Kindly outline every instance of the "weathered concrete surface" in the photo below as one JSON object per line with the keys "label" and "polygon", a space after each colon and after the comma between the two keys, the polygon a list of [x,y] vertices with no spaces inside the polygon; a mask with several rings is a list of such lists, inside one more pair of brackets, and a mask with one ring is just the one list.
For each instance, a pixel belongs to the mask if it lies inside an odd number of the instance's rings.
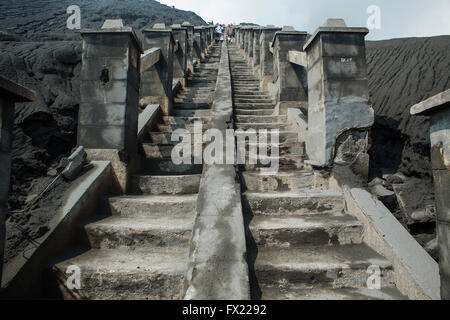
{"label": "weathered concrete surface", "polygon": [[174,61],[174,51],[175,41],[171,30],[162,26],[155,28],[150,29],[145,29],[142,31],[144,36],[143,46],[145,51],[151,48],[161,48],[161,57],[158,62],[141,74],[141,86],[140,97],[151,97],[151,103],[158,104],[160,105],[164,115],[171,115],[173,101],[172,88]]}
{"label": "weathered concrete surface", "polygon": [[160,60],[161,56],[161,49],[159,48],[152,48],[147,50],[141,55],[141,59],[140,72],[144,72],[155,64]]}
{"label": "weathered concrete surface", "polygon": [[193,57],[193,53],[194,47],[193,49],[194,43],[194,26],[192,25],[187,21],[184,21],[182,25],[183,28],[186,28],[187,32],[187,37],[188,35],[187,42],[186,52],[187,58],[187,67],[191,74],[194,73]]}
{"label": "weathered concrete surface", "polygon": [[185,81],[185,77],[187,73],[187,57],[188,35],[188,30],[180,25],[172,25],[172,30],[174,39],[178,44],[178,49],[174,53],[173,78],[180,80],[184,87]]}
{"label": "weathered concrete surface", "polygon": [[302,110],[295,108],[288,108],[287,111],[287,121],[290,125],[293,131],[297,131],[299,134],[299,142],[305,143],[307,140],[308,125],[308,121],[307,117],[303,112]]}
{"label": "weathered concrete surface", "polygon": [[393,264],[395,273],[395,284],[400,291],[411,299],[431,299],[436,300],[440,299],[439,288],[440,283],[438,265],[380,201],[375,199],[366,190],[355,188],[351,189],[343,185],[343,190],[347,206],[347,210],[349,214],[354,216],[363,223],[365,227],[364,240],[369,246],[379,253],[384,256]]}
{"label": "weathered concrete surface", "polygon": [[50,231],[41,238],[36,240],[40,245],[36,247],[32,244],[26,249],[27,257],[19,255],[6,266],[2,284],[5,289],[4,297],[10,299],[21,298],[42,298],[44,286],[44,269],[52,259],[68,250],[77,240],[79,236],[78,230],[75,226],[97,213],[100,198],[106,194],[110,194],[118,191],[118,185],[112,174],[112,168],[110,162],[102,161],[93,161],[88,171],[78,178],[68,192],[69,196],[65,204],[49,224]]}
{"label": "weathered concrete surface", "polygon": [[260,44],[260,74],[261,88],[266,91],[267,87],[267,84],[273,81],[273,72],[274,74],[273,67],[273,55],[270,51],[272,41],[274,36],[277,31],[281,31],[281,28],[270,27],[266,27],[261,30],[260,39],[259,38]]}
{"label": "weathered concrete surface", "polygon": [[129,153],[136,153],[136,139],[138,116],[137,104],[138,105],[140,84],[139,77],[141,46],[138,39],[130,27],[124,27],[115,29],[87,30],[82,30],[83,44],[81,80],[81,86],[80,90],[81,98],[78,120],[78,145],[82,145],[86,148],[113,149],[123,150]]}
{"label": "weathered concrete surface", "polygon": [[[15,108],[15,102],[35,101],[35,94],[34,92],[7,79],[1,76],[0,77],[0,282],[1,284],[4,255],[5,239],[6,230],[5,227],[5,218],[8,210],[7,203],[10,184],[11,166],[11,150],[13,138],[13,132]],[[0,284],[0,291],[2,287]]]}
{"label": "weathered concrete surface", "polygon": [[138,130],[137,137],[139,142],[145,141],[144,140],[148,134],[150,128],[151,129],[157,123],[159,119],[161,114],[160,115],[161,109],[159,105],[150,104],[152,105],[147,105],[147,107],[143,110],[139,116],[138,123]]}
{"label": "weathered concrete surface", "polygon": [[439,262],[441,282],[441,297],[445,300],[450,300],[450,90],[445,91],[422,102],[412,107],[411,112],[412,115],[431,115],[430,125],[431,159],[435,192],[437,215],[437,231],[439,251]]}
{"label": "weathered concrete surface", "polygon": [[337,27],[330,27],[331,22],[327,21],[327,27],[320,27],[308,41],[303,48],[307,52],[308,66],[308,133],[307,152],[312,164],[319,166],[325,166],[331,164],[336,141],[339,135],[352,128],[367,128],[372,126],[374,121],[374,113],[368,102],[369,98],[367,80],[365,45],[364,37],[369,31],[364,28],[343,28],[339,22]]}
{"label": "weathered concrete surface", "polygon": [[[236,181],[236,174],[234,165],[205,165],[202,176],[197,205],[197,216],[193,232],[186,285],[186,292],[185,299],[192,300],[206,299],[211,300],[234,300],[249,299],[248,267],[246,261],[246,247],[243,216],[241,202],[240,188]],[[211,112],[212,120],[212,127],[225,132],[232,118],[232,101],[230,69],[226,41],[222,47],[222,53],[214,101]]]}
{"label": "weathered concrete surface", "polygon": [[307,72],[305,68],[303,67],[289,62],[289,51],[294,50],[303,50],[303,44],[305,43],[307,36],[307,32],[285,31],[282,30],[275,33],[273,41],[271,45],[273,49],[274,69],[274,74],[277,90],[276,101],[279,105],[277,107],[279,114],[286,114],[288,107],[294,107],[298,105],[302,102],[308,101],[308,93]]}

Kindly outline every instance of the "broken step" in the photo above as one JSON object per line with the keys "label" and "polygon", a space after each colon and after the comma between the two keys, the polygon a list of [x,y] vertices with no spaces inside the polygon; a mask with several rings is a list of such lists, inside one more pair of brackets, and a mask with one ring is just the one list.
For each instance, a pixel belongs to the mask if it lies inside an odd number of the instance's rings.
{"label": "broken step", "polygon": [[248,204],[248,208],[253,215],[299,215],[336,212],[344,210],[344,199],[342,193],[329,190],[318,190],[310,189],[308,190],[299,190],[280,192],[260,192],[248,191],[244,193],[244,201]]}
{"label": "broken step", "polygon": [[[92,249],[80,255],[58,263],[52,268],[54,277],[64,298],[71,300],[75,299],[84,300],[111,300],[132,299],[155,300],[179,300],[183,298],[183,288],[189,251],[188,247],[169,247],[165,248],[140,248],[132,251],[128,248],[114,249]],[[77,265],[81,271],[81,289],[69,289],[66,285],[71,274],[66,273],[67,267]]]}
{"label": "broken step", "polygon": [[334,213],[297,216],[280,216],[258,215],[252,217],[249,225],[249,229],[251,233],[252,239],[258,246],[275,247],[281,248],[286,247],[311,245],[315,246],[328,245],[339,245],[358,244],[362,243],[363,231],[363,225],[356,219],[348,215],[336,212]]}

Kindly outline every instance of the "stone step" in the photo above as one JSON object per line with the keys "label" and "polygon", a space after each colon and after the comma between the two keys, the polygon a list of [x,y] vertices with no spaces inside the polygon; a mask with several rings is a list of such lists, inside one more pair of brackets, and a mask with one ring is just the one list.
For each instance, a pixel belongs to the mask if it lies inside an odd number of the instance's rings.
{"label": "stone step", "polygon": [[175,164],[171,158],[146,158],[143,162],[143,174],[150,175],[186,175],[201,174],[203,166],[200,164],[194,164],[193,158],[190,164]]}
{"label": "stone step", "polygon": [[[294,131],[279,131],[279,143],[292,142],[298,142],[298,132]],[[242,133],[236,132],[236,136],[245,135],[245,132]],[[258,136],[259,135],[259,131],[257,131]]]}
{"label": "stone step", "polygon": [[319,246],[305,246],[284,248],[276,247],[259,247],[254,267],[255,273],[259,283],[265,287],[270,286],[289,291],[290,286],[294,285],[296,289],[312,289],[316,286],[329,289],[352,288],[367,288],[367,280],[370,275],[367,271],[370,266],[379,266],[381,273],[381,288],[394,287],[394,274],[392,264],[366,245],[360,244],[355,245]]}
{"label": "stone step", "polygon": [[408,298],[400,293],[396,288],[390,287],[377,289],[359,288],[338,288],[336,289],[321,285],[313,284],[309,286],[301,285],[294,285],[296,284],[285,287],[281,287],[276,285],[261,285],[260,289],[262,292],[261,300],[293,300],[297,301],[302,300],[313,300],[317,301],[330,300],[353,300],[408,300]]}
{"label": "stone step", "polygon": [[[305,144],[298,142],[289,142],[285,143],[271,144],[269,136],[267,141],[267,145],[265,149],[261,149],[262,145],[259,143],[255,143],[257,144],[247,142],[245,146],[246,150],[246,155],[248,158],[251,147],[256,147],[259,153],[263,156],[274,156],[275,152],[275,147],[278,147],[278,156],[291,156],[296,155],[304,161],[305,155]],[[261,151],[265,151],[265,154],[261,154]]]}
{"label": "stone step", "polygon": [[244,89],[235,88],[234,90],[233,88],[233,95],[236,96],[243,96],[247,97],[260,96],[265,96],[269,97],[271,96],[267,93],[259,90],[247,91]]}
{"label": "stone step", "polygon": [[234,106],[236,109],[245,110],[256,110],[265,109],[274,110],[275,107],[274,104],[270,103],[248,103],[236,102],[235,101]]}
{"label": "stone step", "polygon": [[234,100],[235,104],[269,104],[273,106],[274,104],[273,100],[269,98],[259,98],[255,97],[249,98],[243,98],[235,97]]}
{"label": "stone step", "polygon": [[129,217],[143,217],[155,215],[161,215],[165,214],[169,215],[188,215],[196,213],[197,194],[187,194],[185,195],[162,195],[140,196],[130,196],[110,197],[106,199],[107,210],[113,215]]}
{"label": "stone step", "polygon": [[288,118],[284,115],[272,115],[268,116],[264,115],[238,115],[236,116],[236,120],[239,124],[242,123],[285,123],[287,119]]}
{"label": "stone step", "polygon": [[309,188],[313,188],[314,184],[314,173],[310,171],[280,171],[275,175],[266,175],[256,172],[243,172],[242,175],[245,186],[247,191],[271,192],[276,191],[288,191]]}
{"label": "stone step", "polygon": [[271,130],[275,130],[286,131],[286,129],[288,129],[290,125],[286,123],[251,123],[237,122],[235,126],[239,129],[246,130],[252,129],[259,130],[264,129]]}
{"label": "stone step", "polygon": [[141,145],[147,158],[166,158],[171,157],[171,155],[174,145],[166,145],[152,144],[146,143]]}
{"label": "stone step", "polygon": [[309,189],[307,190],[299,190],[280,192],[262,192],[248,191],[244,193],[244,199],[250,212],[255,215],[282,215],[286,216],[293,215],[305,215],[329,213],[343,211],[344,207],[344,200],[342,194],[339,192],[328,190],[319,190]]}
{"label": "stone step", "polygon": [[235,114],[238,115],[272,115],[274,111],[273,109],[235,109]]}
{"label": "stone step", "polygon": [[260,171],[264,168],[274,168],[274,164],[278,161],[277,173],[280,170],[301,170],[309,168],[310,166],[305,164],[304,161],[305,156],[301,154],[296,155],[290,154],[281,154],[278,156],[273,156],[270,152],[268,156],[259,155],[255,156],[253,154],[252,158],[247,157],[246,161],[244,166],[246,171]]}
{"label": "stone step", "polygon": [[212,114],[211,113],[210,109],[198,110],[175,110],[177,109],[173,110],[173,116],[180,117],[208,117]]}
{"label": "stone step", "polygon": [[233,93],[233,97],[236,99],[268,99],[272,101],[269,95],[264,93],[252,94],[245,94],[238,92],[237,93]]}
{"label": "stone step", "polygon": [[122,247],[150,247],[189,246],[195,215],[191,213],[186,215],[172,214],[164,214],[139,217],[130,217],[114,216],[86,225],[85,228],[89,241],[91,247],[97,249],[112,249]]}
{"label": "stone step", "polygon": [[162,119],[165,124],[172,125],[185,125],[194,124],[194,123],[199,121],[206,124],[207,123],[209,124],[211,120],[211,117],[181,117],[167,116],[163,116]]}
{"label": "stone step", "polygon": [[362,224],[356,219],[350,216],[337,213],[332,213],[328,214],[322,214],[298,216],[277,216],[257,215],[252,217],[249,226],[250,234],[247,235],[249,241],[256,243],[259,246],[283,248],[283,247],[304,246],[310,245],[315,246],[339,245],[358,244],[362,243],[362,238],[364,229]]}
{"label": "stone step", "polygon": [[[163,133],[171,133],[178,129],[183,129],[188,131],[192,134],[194,134],[195,125],[193,124],[189,124],[185,125],[181,124],[172,125],[162,124],[158,124],[157,126],[160,132]],[[202,131],[203,132],[210,128],[212,126],[208,123],[203,123],[199,121],[201,123],[201,127]]]}
{"label": "stone step", "polygon": [[166,176],[164,176],[133,175],[131,180],[132,190],[135,194],[154,195],[162,195],[166,194],[169,195],[192,194],[198,193],[201,179],[201,174],[197,175]]}
{"label": "stone step", "polygon": [[210,109],[211,106],[210,103],[204,102],[192,103],[194,102],[187,102],[185,103],[174,103],[173,105],[174,109],[183,110],[190,110],[195,109],[193,110],[200,109]]}
{"label": "stone step", "polygon": [[[140,248],[132,251],[128,248],[114,249],[92,249],[82,254],[56,264],[52,269],[53,276],[56,280],[65,299],[83,299],[96,300],[131,299],[135,298],[153,300],[179,300],[183,298],[183,288],[189,251],[189,247],[169,247],[165,248]],[[81,289],[70,290],[66,286],[68,278],[71,274],[65,274],[68,266],[77,265],[81,270]]]}
{"label": "stone step", "polygon": [[211,96],[204,98],[205,97],[195,98],[174,98],[174,102],[178,105],[179,104],[208,104],[212,103],[213,98],[212,94]]}

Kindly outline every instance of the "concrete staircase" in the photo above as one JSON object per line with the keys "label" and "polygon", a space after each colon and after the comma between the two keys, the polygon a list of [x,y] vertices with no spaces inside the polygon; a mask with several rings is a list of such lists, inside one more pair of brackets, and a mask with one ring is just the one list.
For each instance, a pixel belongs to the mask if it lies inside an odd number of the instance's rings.
{"label": "concrete staircase", "polygon": [[[232,79],[236,129],[279,129],[280,133],[280,171],[275,175],[265,175],[261,173],[262,163],[252,164],[248,162],[240,167],[241,180],[245,191],[242,196],[245,214],[247,246],[251,292],[252,299],[404,299],[394,285],[392,266],[390,262],[362,243],[363,225],[356,219],[345,213],[343,194],[325,189],[316,189],[313,169],[304,163],[305,157],[304,146],[298,142],[298,132],[290,131],[285,115],[276,115],[274,102],[267,93],[260,90],[258,80],[239,49],[232,44],[229,49]],[[381,290],[367,290],[368,266],[377,265],[381,271]]]}
{"label": "concrete staircase", "polygon": [[[184,294],[184,284],[192,230],[196,213],[196,205],[202,170],[202,165],[175,165],[171,159],[171,152],[175,142],[171,142],[171,133],[178,128],[190,128],[195,120],[203,121],[205,130],[209,121],[208,114],[212,103],[220,56],[220,46],[212,46],[205,63],[196,66],[194,74],[189,77],[186,86],[174,100],[174,115],[163,117],[161,122],[157,126],[158,131],[150,132],[151,140],[142,144],[142,150],[145,155],[140,174],[134,175],[131,182],[132,194],[105,199],[105,212],[94,221],[89,222],[84,228],[90,247],[73,252],[72,256],[56,264],[52,270],[62,297],[68,299],[182,299]],[[68,275],[64,272],[73,264],[81,269],[81,290],[67,290],[66,281]]]}

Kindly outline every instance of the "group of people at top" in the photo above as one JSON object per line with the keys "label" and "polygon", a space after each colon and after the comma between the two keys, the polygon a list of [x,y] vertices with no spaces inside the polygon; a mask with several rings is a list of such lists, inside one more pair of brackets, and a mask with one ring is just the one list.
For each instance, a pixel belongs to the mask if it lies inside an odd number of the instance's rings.
{"label": "group of people at top", "polygon": [[233,42],[234,41],[235,33],[234,27],[231,23],[227,26],[219,24],[216,24],[215,33],[215,41],[218,42],[223,42],[226,35],[229,42]]}

